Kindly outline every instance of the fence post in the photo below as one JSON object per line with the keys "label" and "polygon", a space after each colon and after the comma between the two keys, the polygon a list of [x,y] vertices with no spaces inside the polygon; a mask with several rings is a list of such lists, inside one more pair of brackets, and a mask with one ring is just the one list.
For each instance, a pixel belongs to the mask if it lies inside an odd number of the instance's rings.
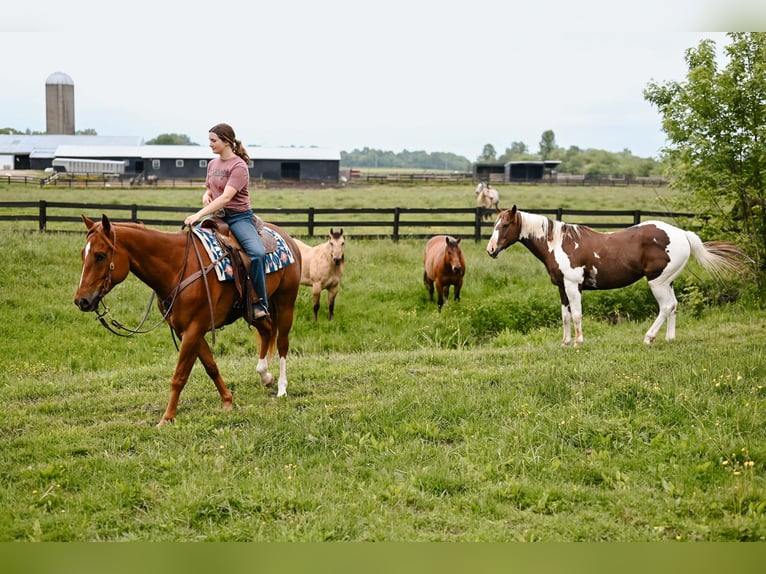
{"label": "fence post", "polygon": [[132,204],[131,207],[131,218],[133,222],[138,222],[138,207],[136,204]]}
{"label": "fence post", "polygon": [[45,200],[41,200],[39,204],[39,231],[45,231],[47,220],[47,204]]}
{"label": "fence post", "polygon": [[400,212],[400,208],[396,207],[394,211],[393,234],[393,241],[397,242],[399,239],[399,234]]}
{"label": "fence post", "polygon": [[633,225],[638,225],[641,221],[641,211],[639,210],[635,210],[634,212],[634,216]]}
{"label": "fence post", "polygon": [[558,221],[563,221],[563,208],[557,208],[556,213],[557,222]]}
{"label": "fence post", "polygon": [[315,208],[311,207],[308,210],[308,220],[307,224],[309,237],[314,237],[314,228],[315,212]]}
{"label": "fence post", "polygon": [[477,206],[475,210],[474,234],[474,238],[477,243],[481,241],[481,232],[482,214],[483,208]]}

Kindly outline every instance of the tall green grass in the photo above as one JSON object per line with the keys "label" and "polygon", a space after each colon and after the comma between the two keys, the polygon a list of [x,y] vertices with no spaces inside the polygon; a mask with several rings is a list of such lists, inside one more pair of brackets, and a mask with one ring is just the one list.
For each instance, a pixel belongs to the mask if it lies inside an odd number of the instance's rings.
{"label": "tall green grass", "polygon": [[[439,314],[422,283],[422,241],[347,241],[347,264],[333,322],[327,322],[324,295],[318,323],[313,323],[310,289],[301,288],[288,363],[288,397],[279,400],[257,382],[255,336],[242,321],[218,332],[214,351],[224,377],[235,394],[235,409],[226,413],[202,367],[196,366],[182,395],[176,424],[162,429],[154,428],[165,407],[176,354],[167,326],[133,338],[114,337],[73,305],[84,235],[2,231],[6,255],[0,275],[3,344],[0,348],[0,469],[0,540],[87,541],[173,540],[260,541],[389,540],[575,541],[762,540],[766,535],[766,416],[762,407],[766,390],[766,312],[746,300],[720,305],[712,297],[681,297],[676,342],[645,346],[641,341],[657,310],[644,281],[623,291],[585,293],[585,346],[562,349],[558,296],[540,263],[518,245],[492,261],[482,245],[464,241],[468,272],[460,303],[449,302]],[[132,277],[106,298],[115,316],[126,325],[136,325],[149,301],[149,289]],[[702,292],[707,280],[687,271],[682,279]]]}

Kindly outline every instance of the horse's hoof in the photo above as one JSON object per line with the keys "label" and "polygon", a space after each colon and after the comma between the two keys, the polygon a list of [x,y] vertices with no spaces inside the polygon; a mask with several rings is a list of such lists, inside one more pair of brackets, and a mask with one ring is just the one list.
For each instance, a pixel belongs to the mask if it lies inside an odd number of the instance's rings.
{"label": "horse's hoof", "polygon": [[176,419],[162,419],[157,423],[156,427],[159,428],[165,426],[169,424],[173,424],[175,420]]}

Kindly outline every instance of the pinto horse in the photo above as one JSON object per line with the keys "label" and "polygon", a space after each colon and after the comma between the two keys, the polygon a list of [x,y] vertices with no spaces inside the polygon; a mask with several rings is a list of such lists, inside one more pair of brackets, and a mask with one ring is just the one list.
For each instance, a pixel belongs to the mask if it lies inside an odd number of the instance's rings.
{"label": "pinto horse", "polygon": [[328,241],[312,247],[296,239],[296,243],[300,249],[303,262],[302,266],[301,285],[312,286],[314,321],[317,321],[321,292],[327,289],[328,297],[328,320],[332,320],[334,316],[334,305],[344,271],[345,257],[345,240],[342,228],[335,232],[331,227]]}
{"label": "pinto horse", "polygon": [[453,285],[454,300],[459,301],[466,268],[464,256],[459,245],[461,239],[445,235],[436,235],[429,240],[426,246],[424,256],[424,283],[429,293],[430,300],[433,300],[434,290],[436,290],[438,297],[437,301],[440,312],[444,303],[448,299],[450,286]]}
{"label": "pinto horse", "polygon": [[[180,395],[198,357],[217,388],[225,409],[232,409],[232,394],[224,383],[204,334],[213,329],[231,323],[244,315],[244,309],[238,303],[239,295],[234,281],[218,281],[214,273],[208,278],[215,266],[204,249],[189,248],[192,241],[200,241],[190,232],[166,232],[154,230],[136,223],[113,223],[105,214],[99,223],[82,215],[87,231],[86,244],[82,251],[82,274],[74,299],[75,305],[84,312],[96,311],[106,294],[131,272],[156,293],[160,311],[174,333],[181,341],[178,359],[172,379],[168,405],[157,426],[161,426],[175,419]],[[267,354],[272,355],[275,344],[281,361],[277,396],[284,396],[287,390],[286,361],[289,348],[289,337],[300,280],[300,253],[292,238],[276,226],[267,223],[292,251],[295,261],[266,276],[270,317],[254,322],[260,338],[260,353],[256,371],[265,385],[273,386],[274,376],[269,372]]]}
{"label": "pinto horse", "polygon": [[650,288],[659,305],[659,315],[644,336],[644,343],[651,345],[663,323],[667,320],[666,340],[675,340],[677,302],[672,284],[685,267],[692,254],[709,273],[720,277],[726,271],[737,271],[744,268],[749,258],[733,243],[718,241],[702,242],[696,234],[659,221],[647,221],[616,232],[600,233],[588,227],[555,221],[547,217],[520,211],[514,205],[511,209],[500,210],[486,249],[491,258],[495,258],[506,248],[519,241],[545,265],[552,282],[559,289],[562,311],[564,345],[571,343],[571,323],[574,322],[575,346],[583,343],[581,290],[610,289],[624,287],[646,276]]}
{"label": "pinto horse", "polygon": [[[497,210],[499,203],[499,195],[498,191],[485,182],[479,182],[476,188],[475,192],[477,196],[477,206],[486,210]],[[482,215],[484,219],[490,219],[492,214],[486,212]]]}

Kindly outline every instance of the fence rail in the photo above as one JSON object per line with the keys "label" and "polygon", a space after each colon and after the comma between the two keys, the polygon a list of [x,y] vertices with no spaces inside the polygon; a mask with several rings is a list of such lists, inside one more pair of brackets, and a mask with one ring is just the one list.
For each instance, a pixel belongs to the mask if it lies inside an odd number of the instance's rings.
{"label": "fence rail", "polygon": [[[423,238],[442,233],[480,241],[490,236],[495,212],[481,208],[394,208],[302,208],[298,209],[266,208],[258,209],[258,214],[266,220],[282,227],[294,235],[301,237],[324,236],[329,228],[343,228],[345,234],[361,238]],[[0,230],[4,227],[1,222],[34,222],[38,231],[82,231],[81,213],[91,218],[99,218],[103,212],[113,220],[124,222],[139,222],[149,226],[181,228],[184,217],[194,212],[194,208],[138,205],[54,202],[41,200],[29,201],[0,202]],[[632,210],[579,210],[558,208],[528,211],[556,219],[603,229],[618,229],[637,224],[648,218],[671,220],[695,217],[690,213]]]}

